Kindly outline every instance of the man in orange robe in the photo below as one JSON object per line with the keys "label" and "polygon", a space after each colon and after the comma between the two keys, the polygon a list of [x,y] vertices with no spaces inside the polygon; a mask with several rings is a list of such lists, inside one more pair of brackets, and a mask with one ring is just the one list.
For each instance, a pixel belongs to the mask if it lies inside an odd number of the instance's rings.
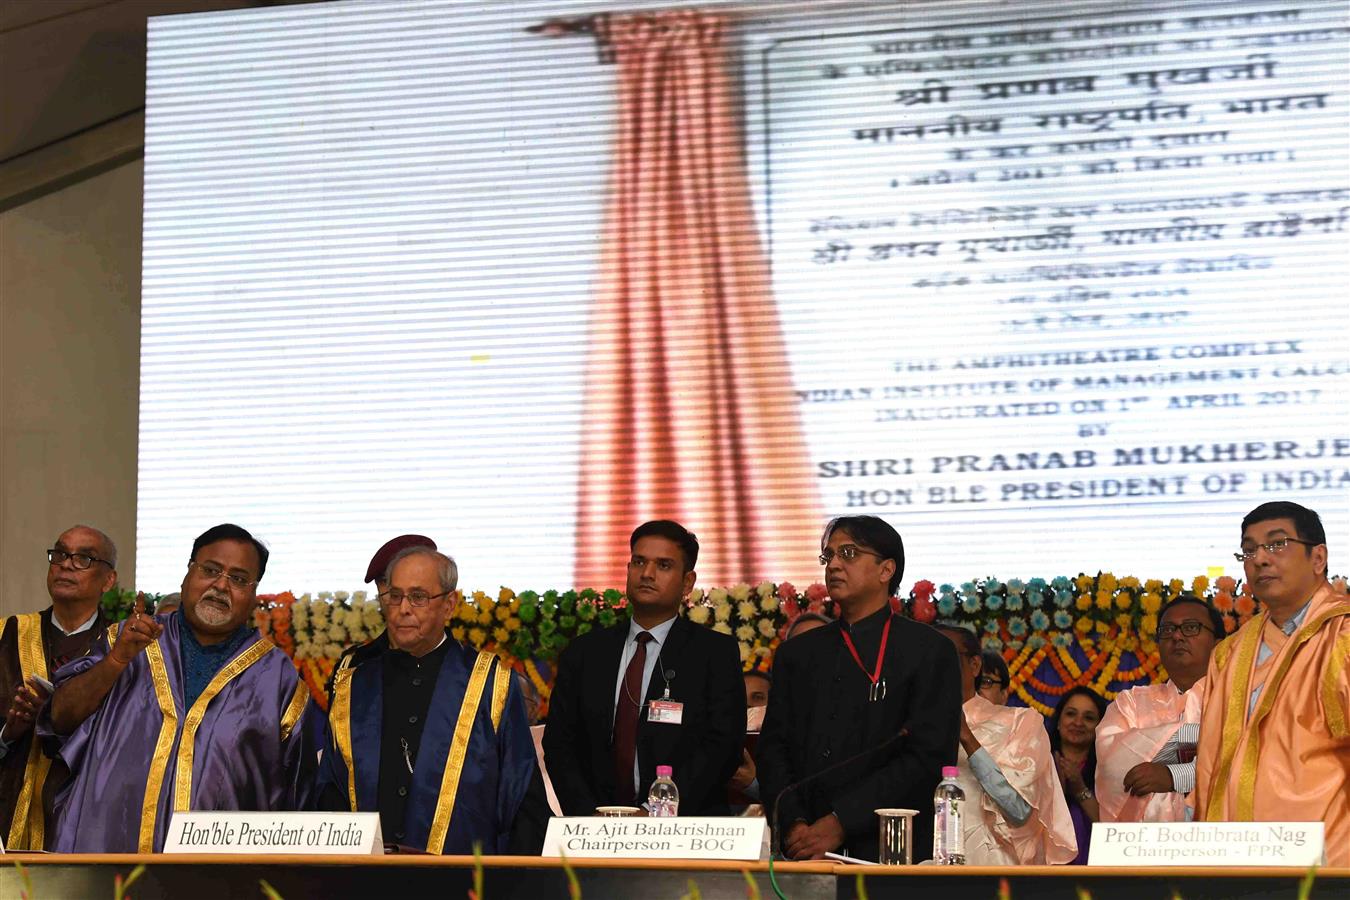
{"label": "man in orange robe", "polygon": [[1187,817],[1186,795],[1195,788],[1194,752],[1198,736],[1204,677],[1213,649],[1225,633],[1220,613],[1199,597],[1184,594],[1171,601],[1160,613],[1157,640],[1162,661],[1170,678],[1166,683],[1138,686],[1121,692],[1110,705],[1096,732],[1096,792],[1103,822],[1159,822],[1184,821]]}
{"label": "man in orange robe", "polygon": [[959,626],[939,624],[938,628],[955,644],[961,664],[963,715],[960,740],[958,781],[967,799],[963,816],[964,855],[966,865],[1025,865],[1066,864],[1076,857],[1078,850],[1073,821],[1060,785],[1043,717],[1031,709],[997,706],[975,692],[982,666],[980,646],[973,632]]}
{"label": "man in orange robe", "polygon": [[1326,863],[1331,866],[1350,866],[1350,663],[1350,598],[1334,590],[1328,582],[1326,534],[1316,513],[1292,502],[1271,502],[1254,509],[1242,522],[1241,560],[1253,594],[1265,608],[1216,649],[1207,676],[1197,757],[1196,816],[1203,821],[1324,821]]}

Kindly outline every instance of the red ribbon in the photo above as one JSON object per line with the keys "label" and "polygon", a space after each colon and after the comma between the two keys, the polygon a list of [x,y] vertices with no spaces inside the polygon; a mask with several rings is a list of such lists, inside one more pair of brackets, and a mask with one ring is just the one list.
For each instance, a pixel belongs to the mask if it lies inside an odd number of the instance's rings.
{"label": "red ribbon", "polygon": [[884,627],[876,662],[875,672],[869,675],[868,671],[861,659],[847,629],[840,629],[846,645],[858,666],[869,679],[871,684],[875,686],[879,682],[891,623],[893,617],[888,617]]}

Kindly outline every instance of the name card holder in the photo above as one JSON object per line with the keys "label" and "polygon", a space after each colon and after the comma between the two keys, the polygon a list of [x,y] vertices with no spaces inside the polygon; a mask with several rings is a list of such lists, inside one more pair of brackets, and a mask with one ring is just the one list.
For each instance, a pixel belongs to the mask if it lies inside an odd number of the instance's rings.
{"label": "name card holder", "polygon": [[173,813],[164,845],[163,853],[276,854],[300,854],[350,856],[382,855],[383,844],[378,813],[193,811]]}
{"label": "name card holder", "polygon": [[1303,868],[1324,864],[1324,822],[1177,822],[1173,823],[1097,823],[1093,824],[1088,865],[1099,866],[1287,866]]}
{"label": "name card holder", "polygon": [[557,817],[550,819],[542,853],[543,857],[594,858],[721,860],[759,860],[765,840],[766,819],[747,817]]}

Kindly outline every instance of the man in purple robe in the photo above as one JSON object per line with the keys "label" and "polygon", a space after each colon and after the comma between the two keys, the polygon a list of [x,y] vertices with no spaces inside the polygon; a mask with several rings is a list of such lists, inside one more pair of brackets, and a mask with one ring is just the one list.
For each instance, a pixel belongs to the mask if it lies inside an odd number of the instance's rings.
{"label": "man in purple robe", "polygon": [[108,630],[88,655],[66,665],[56,675],[56,690],[41,719],[38,732],[58,748],[73,777],[55,800],[56,829],[51,848],[58,852],[150,852],[162,849],[172,813],[190,810],[294,810],[312,807],[317,753],[303,720],[311,714],[308,691],[289,658],[252,626],[257,584],[265,570],[269,551],[244,529],[227,523],[211,528],[196,539],[181,590],[182,604],[178,611],[160,616],[147,616],[139,599],[131,619]]}

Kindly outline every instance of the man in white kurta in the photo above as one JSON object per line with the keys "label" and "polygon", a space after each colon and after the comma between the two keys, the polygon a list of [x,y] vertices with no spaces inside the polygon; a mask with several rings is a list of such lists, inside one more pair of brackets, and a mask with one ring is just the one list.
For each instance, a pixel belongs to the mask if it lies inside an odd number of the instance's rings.
{"label": "man in white kurta", "polygon": [[1186,797],[1195,787],[1194,750],[1198,737],[1205,671],[1216,642],[1223,637],[1222,619],[1218,611],[1197,597],[1181,594],[1161,611],[1157,639],[1161,657],[1170,679],[1162,684],[1144,685],[1121,692],[1110,705],[1096,733],[1097,768],[1096,791],[1103,822],[1155,822],[1184,821],[1187,817]]}

